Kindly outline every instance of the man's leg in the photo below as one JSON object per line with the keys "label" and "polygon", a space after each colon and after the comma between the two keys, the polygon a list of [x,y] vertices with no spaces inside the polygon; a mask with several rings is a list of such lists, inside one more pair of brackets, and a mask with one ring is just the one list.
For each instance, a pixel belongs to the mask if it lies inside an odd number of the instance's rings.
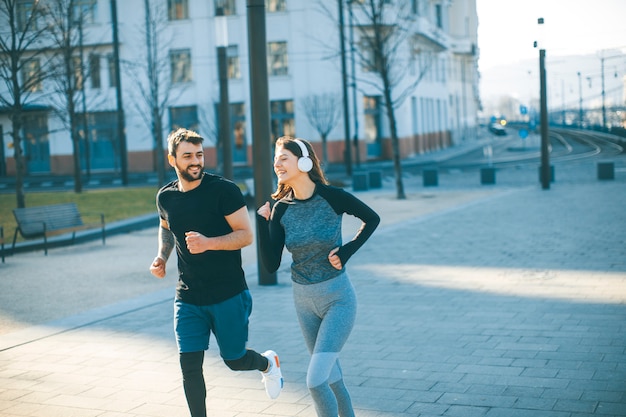
{"label": "man's leg", "polygon": [[204,351],[196,352],[180,353],[180,362],[183,378],[183,385],[186,398],[190,412],[192,417],[206,417],[206,388],[202,368],[204,356]]}
{"label": "man's leg", "polygon": [[239,294],[221,303],[211,306],[213,313],[213,331],[220,349],[220,354],[227,366],[234,371],[257,370],[262,372],[267,395],[273,399],[277,398],[282,388],[283,383],[279,360],[275,352],[269,351],[262,354],[246,348],[248,337],[248,329],[249,319],[252,309],[252,299],[247,289]]}
{"label": "man's leg", "polygon": [[176,339],[178,345],[180,365],[183,377],[183,386],[190,412],[192,417],[206,417],[206,389],[203,371],[204,352],[208,347],[211,327],[210,322],[202,307],[188,304],[177,301],[175,305],[175,311],[174,320]]}

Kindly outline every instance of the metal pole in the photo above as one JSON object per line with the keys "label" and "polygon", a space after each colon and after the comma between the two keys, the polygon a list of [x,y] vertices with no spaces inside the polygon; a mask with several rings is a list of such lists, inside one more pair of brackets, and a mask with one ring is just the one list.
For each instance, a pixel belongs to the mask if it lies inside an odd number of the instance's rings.
{"label": "metal pole", "polygon": [[582,90],[581,73],[579,72],[576,74],[578,75],[579,85],[579,128],[583,128],[583,107]]}
{"label": "metal pole", "polygon": [[358,137],[359,128],[358,117],[356,76],[355,59],[354,53],[355,53],[354,39],[353,26],[354,28],[353,18],[352,3],[348,3],[350,17],[349,19],[350,49],[351,53],[352,91],[354,118],[354,138],[355,154],[356,166],[360,169],[360,153]]}
{"label": "metal pole", "polygon": [[228,79],[227,70],[227,58],[226,47],[221,46],[217,48],[219,83],[220,87],[219,124],[219,130],[220,142],[222,145],[223,171],[223,176],[228,179],[233,180],[233,174],[232,151],[231,143],[229,105]]}
{"label": "metal pole", "polygon": [[601,91],[602,97],[602,128],[606,130],[606,117],[605,96],[605,87],[604,66],[604,57],[602,57],[601,60],[601,73],[602,93]]}
{"label": "metal pole", "polygon": [[80,69],[82,84],[81,94],[82,108],[82,120],[85,143],[85,167],[87,178],[89,181],[91,172],[90,157],[90,139],[87,116],[86,95],[84,54],[83,21],[84,15],[83,17],[82,13],[78,21],[79,29],[79,37],[80,59],[81,65]]}
{"label": "metal pole", "polygon": [[[217,66],[219,77],[220,86],[219,125],[218,129],[222,151],[222,174],[231,181],[233,178],[233,151],[230,139],[230,118],[228,92],[228,63],[226,57],[226,53],[227,45],[221,45],[218,43],[217,52]],[[224,19],[224,7],[218,7],[215,16]],[[218,41],[227,43],[227,40],[223,39]]]}
{"label": "metal pole", "polygon": [[545,64],[545,50],[540,48],[540,98],[541,142],[541,180],[543,189],[550,189],[550,184],[551,176],[549,158],[548,118],[547,101],[546,75]]}
{"label": "metal pole", "polygon": [[111,0],[110,4],[111,10],[113,41],[113,51],[115,70],[116,92],[117,114],[117,130],[119,142],[120,162],[121,167],[122,183],[124,185],[128,185],[127,146],[126,147],[125,127],[123,106],[122,99],[121,73],[120,69],[119,48],[118,30],[117,11],[116,0]]}
{"label": "metal pole", "polygon": [[352,174],[352,166],[350,133],[349,118],[348,87],[347,84],[347,70],[345,44],[344,23],[344,13],[343,0],[338,0],[339,14],[339,21],[341,56],[342,85],[343,93],[344,134],[345,140],[344,158],[346,169],[346,174],[351,177]]}
{"label": "metal pole", "polygon": [[[255,207],[259,207],[269,200],[272,192],[273,183],[272,178],[270,119],[267,58],[266,49],[265,0],[247,0],[247,11],[249,70],[251,108],[253,145],[254,198]],[[261,257],[257,256],[258,275],[259,285],[277,285],[276,273],[271,273],[266,270],[261,261]],[[256,239],[257,253],[260,253],[259,239]]]}

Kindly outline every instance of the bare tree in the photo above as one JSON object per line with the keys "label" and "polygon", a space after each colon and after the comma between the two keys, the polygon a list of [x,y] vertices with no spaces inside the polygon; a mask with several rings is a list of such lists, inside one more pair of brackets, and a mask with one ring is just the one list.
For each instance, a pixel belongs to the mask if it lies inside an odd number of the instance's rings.
{"label": "bare tree", "polygon": [[338,94],[324,93],[305,97],[302,102],[302,107],[309,123],[316,129],[320,136],[322,141],[322,162],[328,162],[327,142],[327,138],[329,134],[337,125],[341,117],[341,98]]}
{"label": "bare tree", "polygon": [[54,53],[50,61],[51,78],[54,82],[56,94],[50,95],[50,100],[59,118],[69,130],[72,144],[72,153],[74,180],[74,191],[78,193],[82,192],[80,143],[81,137],[79,131],[81,123],[81,117],[78,112],[81,95],[81,91],[85,88],[85,79],[80,45],[81,45],[82,28],[84,16],[76,13],[77,9],[75,0],[47,0],[48,7],[47,14],[49,20],[51,48]]}
{"label": "bare tree", "polygon": [[[165,183],[164,138],[163,120],[168,107],[173,100],[172,95],[173,91],[170,74],[170,60],[168,52],[171,39],[166,36],[167,12],[163,6],[164,2],[157,2],[150,0],[144,0],[145,22],[140,28],[140,35],[143,39],[145,47],[144,55],[131,62],[124,62],[125,72],[133,79],[134,93],[134,103],[151,132],[153,140],[154,166],[160,186]],[[185,89],[178,89],[180,95]]]}
{"label": "bare tree", "polygon": [[24,3],[17,0],[0,0],[0,79],[6,88],[6,93],[0,94],[0,103],[7,108],[12,127],[11,135],[16,165],[16,190],[17,208],[25,208],[24,177],[27,173],[21,134],[25,109],[29,104],[34,103],[37,97],[32,95],[40,90],[46,74],[42,69],[43,52],[42,43],[47,35],[47,27],[42,21],[43,8],[37,0],[31,3]]}
{"label": "bare tree", "polygon": [[[358,83],[378,90],[382,95],[389,127],[392,148],[397,199],[406,199],[402,177],[402,169],[395,111],[415,90],[417,86],[430,69],[436,50],[425,45],[419,46],[415,17],[411,9],[411,0],[399,0],[392,2],[388,0],[355,0],[349,2],[350,18],[358,36],[358,47],[354,48],[355,56],[366,75],[358,78]],[[332,16],[330,9],[322,5],[327,14]]]}

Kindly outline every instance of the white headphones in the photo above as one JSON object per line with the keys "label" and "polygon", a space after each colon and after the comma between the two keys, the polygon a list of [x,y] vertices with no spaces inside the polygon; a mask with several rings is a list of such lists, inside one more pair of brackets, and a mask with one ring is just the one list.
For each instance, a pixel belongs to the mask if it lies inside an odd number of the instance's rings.
{"label": "white headphones", "polygon": [[307,147],[303,142],[297,139],[292,140],[298,144],[302,152],[302,156],[298,160],[297,164],[298,168],[301,172],[310,172],[313,167],[313,161],[310,159]]}

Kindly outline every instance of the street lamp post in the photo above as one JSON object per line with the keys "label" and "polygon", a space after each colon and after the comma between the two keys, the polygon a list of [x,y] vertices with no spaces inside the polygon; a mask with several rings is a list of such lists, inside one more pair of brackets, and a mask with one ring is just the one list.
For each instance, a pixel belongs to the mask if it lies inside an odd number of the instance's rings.
{"label": "street lamp post", "polygon": [[582,83],[581,72],[577,72],[578,79],[579,83],[579,128],[583,128],[583,108],[582,87]]}
{"label": "street lamp post", "polygon": [[604,67],[604,57],[601,57],[601,86],[602,92],[601,90],[602,104],[602,128],[606,130],[606,117],[605,96],[605,88]]}
{"label": "street lamp post", "polygon": [[351,85],[352,89],[353,111],[354,121],[354,135],[355,159],[357,168],[361,168],[360,167],[359,132],[358,113],[357,98],[356,67],[354,37],[354,24],[353,19],[354,17],[352,7],[352,2],[348,2],[349,14],[349,34],[350,38],[351,74],[352,81]]}
{"label": "street lamp post", "polygon": [[113,40],[113,52],[115,71],[116,98],[117,108],[116,112],[117,120],[117,135],[118,133],[122,183],[124,185],[128,185],[128,166],[127,145],[125,131],[124,110],[122,96],[121,75],[119,51],[118,25],[117,12],[117,4],[116,0],[110,0]]}
{"label": "street lamp post", "polygon": [[[539,56],[540,86],[540,119],[541,141],[541,181],[543,189],[550,189],[550,184],[551,176],[549,158],[548,118],[547,101],[547,85],[545,63],[545,52],[544,45],[540,44]],[[538,24],[543,25],[544,21],[543,17],[538,19]]]}
{"label": "street lamp post", "polygon": [[600,59],[601,59],[601,85],[602,89],[601,93],[602,101],[602,126],[605,131],[607,129],[606,120],[605,92],[605,60],[608,60],[618,58],[622,58],[625,56],[621,54],[614,56],[606,57],[602,55]]}
{"label": "street lamp post", "polygon": [[344,157],[346,170],[346,174],[351,177],[352,173],[351,143],[350,136],[349,111],[347,79],[347,70],[345,44],[344,17],[344,0],[338,0],[339,21],[340,39],[341,60],[342,82],[343,102],[344,128],[345,144]]}
{"label": "street lamp post", "polygon": [[222,156],[223,176],[228,179],[233,180],[233,175],[232,152],[230,129],[229,100],[227,65],[227,50],[228,44],[227,19],[224,14],[223,7],[218,7],[216,10],[215,24],[219,83],[220,94],[219,111],[219,122],[218,133],[222,151]]}
{"label": "street lamp post", "polygon": [[[253,150],[254,197],[255,207],[259,207],[269,200],[273,188],[272,175],[272,166],[268,77],[265,14],[265,0],[247,0],[247,14],[249,69],[251,112],[253,139]],[[261,261],[261,256],[257,256],[258,278],[259,285],[277,285],[277,277],[276,272],[270,272],[266,269]],[[257,253],[260,253],[260,240],[256,238],[257,246]]]}

